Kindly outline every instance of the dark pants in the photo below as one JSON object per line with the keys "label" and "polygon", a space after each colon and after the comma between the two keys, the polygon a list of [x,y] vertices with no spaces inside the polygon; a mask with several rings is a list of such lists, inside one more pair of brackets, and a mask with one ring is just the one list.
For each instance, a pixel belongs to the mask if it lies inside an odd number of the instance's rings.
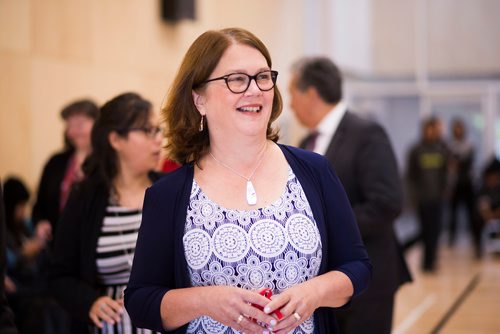
{"label": "dark pants", "polygon": [[365,299],[363,295],[353,300],[351,305],[344,310],[336,310],[335,312],[338,322],[340,333],[345,334],[361,334],[365,333],[376,334],[390,334],[392,325],[394,298],[394,294],[386,294],[388,295],[372,296]]}
{"label": "dark pants", "polygon": [[9,301],[15,314],[18,329],[21,334],[63,334],[70,333],[70,318],[68,313],[64,310],[51,298],[47,296],[24,295],[18,294],[15,296],[10,296]]}
{"label": "dark pants", "polygon": [[474,243],[476,247],[479,242],[479,237],[475,222],[475,217],[474,213],[475,209],[475,201],[472,184],[458,184],[455,188],[452,194],[450,202],[450,210],[449,233],[449,241],[450,245],[454,244],[456,238],[457,220],[457,213],[459,208],[462,203],[466,210],[467,225],[468,225],[470,233],[472,234]]}
{"label": "dark pants", "polygon": [[442,201],[437,200],[435,201],[427,201],[419,203],[418,208],[418,214],[420,222],[421,233],[424,249],[424,253],[422,259],[422,270],[431,271],[435,269],[435,265],[439,239],[442,223],[442,210],[443,206]]}

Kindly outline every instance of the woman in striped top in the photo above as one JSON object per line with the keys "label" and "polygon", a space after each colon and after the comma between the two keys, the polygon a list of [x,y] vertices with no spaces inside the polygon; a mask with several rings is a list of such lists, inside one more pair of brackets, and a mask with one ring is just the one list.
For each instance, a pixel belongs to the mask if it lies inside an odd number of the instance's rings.
{"label": "woman in striped top", "polygon": [[87,177],[73,189],[58,227],[55,248],[55,260],[51,273],[51,287],[55,296],[73,317],[72,333],[151,333],[151,331],[134,328],[123,306],[123,291],[128,281],[139,227],[141,223],[142,206],[145,190],[160,176],[153,172],[159,161],[162,137],[158,125],[157,115],[152,111],[151,104],[135,93],[125,93],[114,98],[104,105],[92,131],[93,152],[83,166]]}

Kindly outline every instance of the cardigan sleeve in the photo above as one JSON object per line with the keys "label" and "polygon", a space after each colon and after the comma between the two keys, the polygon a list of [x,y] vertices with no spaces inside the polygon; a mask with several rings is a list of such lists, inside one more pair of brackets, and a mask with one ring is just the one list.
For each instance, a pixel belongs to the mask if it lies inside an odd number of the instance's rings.
{"label": "cardigan sleeve", "polygon": [[183,179],[178,173],[172,172],[146,191],[143,209],[143,215],[135,252],[133,265],[128,285],[125,291],[125,306],[130,317],[135,326],[161,332],[166,332],[163,328],[161,314],[161,303],[164,295],[171,289],[182,287],[178,278],[181,274],[179,268],[180,257],[179,242],[176,237],[180,232],[175,228],[177,220],[185,220],[186,211],[180,209],[183,196],[178,196],[183,192],[176,185],[181,184]]}
{"label": "cardigan sleeve", "polygon": [[315,153],[288,146],[282,145],[281,147],[291,167],[301,183],[312,210],[322,238],[323,256],[321,271],[322,273],[334,270],[340,271],[346,274],[352,282],[354,289],[353,298],[366,290],[371,279],[372,267],[358,228],[352,208],[342,185],[333,168],[325,157]]}
{"label": "cardigan sleeve", "polygon": [[90,222],[85,219],[86,204],[89,200],[89,195],[84,193],[80,187],[74,189],[71,193],[58,225],[57,232],[55,238],[54,258],[51,266],[49,286],[53,295],[72,316],[82,321],[86,322],[90,321],[88,313],[92,304],[100,295],[98,290],[94,288],[91,283],[83,280],[82,263],[89,254],[84,254],[81,247],[82,243],[82,239],[89,235],[81,232]]}
{"label": "cardigan sleeve", "polygon": [[60,217],[60,188],[66,169],[68,162],[72,155],[72,151],[64,151],[54,155],[48,160],[43,169],[38,187],[37,197],[32,212],[32,221],[36,224],[41,220],[49,220],[52,226],[54,235],[56,233],[58,220]]}

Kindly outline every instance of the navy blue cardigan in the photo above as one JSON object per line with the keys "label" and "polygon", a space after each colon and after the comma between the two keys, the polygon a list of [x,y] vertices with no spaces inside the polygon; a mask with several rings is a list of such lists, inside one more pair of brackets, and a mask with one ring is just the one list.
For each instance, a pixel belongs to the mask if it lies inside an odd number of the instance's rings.
{"label": "navy blue cardigan", "polygon": [[[136,248],[133,267],[128,286],[125,292],[125,306],[135,326],[164,332],[160,312],[161,301],[165,293],[171,289],[191,287],[182,241],[187,211],[194,173],[194,168],[191,163],[167,175],[147,190],[143,210],[143,217]],[[349,201],[340,182],[329,163],[323,156],[293,147],[283,145],[279,145],[287,160],[303,188],[309,202],[321,236],[323,256],[319,275],[335,269],[345,273],[353,283],[355,297],[366,289],[371,277],[371,265],[360,235]],[[321,308],[315,311],[317,333],[325,334],[335,333],[337,328],[334,315],[330,308]],[[169,333],[186,333],[186,325]]]}

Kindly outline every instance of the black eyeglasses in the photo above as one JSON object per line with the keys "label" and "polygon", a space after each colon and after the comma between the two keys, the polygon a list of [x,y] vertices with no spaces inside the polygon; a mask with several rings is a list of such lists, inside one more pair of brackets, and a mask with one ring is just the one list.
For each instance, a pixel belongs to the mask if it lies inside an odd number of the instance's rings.
{"label": "black eyeglasses", "polygon": [[238,94],[245,92],[249,88],[252,78],[256,83],[258,88],[262,91],[268,91],[274,88],[277,78],[279,72],[271,70],[267,70],[258,73],[252,76],[245,73],[233,73],[223,76],[203,81],[198,85],[200,86],[206,83],[213,81],[220,80],[224,80],[226,84],[228,89],[233,93]]}
{"label": "black eyeglasses", "polygon": [[140,131],[144,133],[149,137],[151,138],[155,138],[159,133],[163,133],[163,129],[162,127],[154,126],[146,126],[142,127],[132,128],[128,129],[129,133],[131,131]]}

